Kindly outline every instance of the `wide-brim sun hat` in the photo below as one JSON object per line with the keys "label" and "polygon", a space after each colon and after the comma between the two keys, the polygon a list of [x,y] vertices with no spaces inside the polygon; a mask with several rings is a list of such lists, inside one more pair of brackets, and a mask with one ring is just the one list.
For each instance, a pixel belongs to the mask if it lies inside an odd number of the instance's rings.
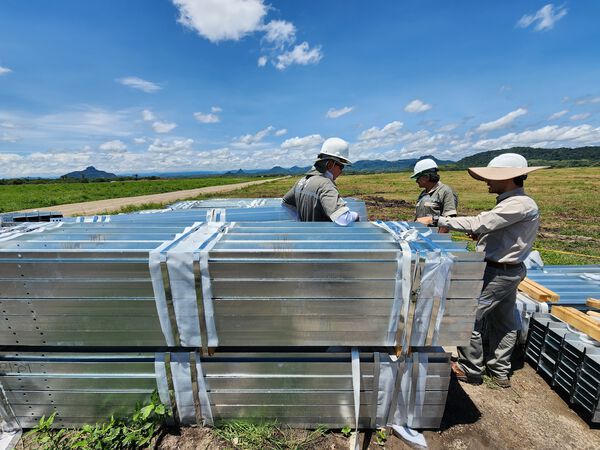
{"label": "wide-brim sun hat", "polygon": [[513,153],[505,153],[493,158],[490,162],[487,167],[473,167],[468,169],[469,174],[474,178],[478,180],[485,181],[489,180],[496,181],[508,180],[514,178],[525,175],[536,170],[548,168],[550,166],[528,166],[527,160],[521,155]]}

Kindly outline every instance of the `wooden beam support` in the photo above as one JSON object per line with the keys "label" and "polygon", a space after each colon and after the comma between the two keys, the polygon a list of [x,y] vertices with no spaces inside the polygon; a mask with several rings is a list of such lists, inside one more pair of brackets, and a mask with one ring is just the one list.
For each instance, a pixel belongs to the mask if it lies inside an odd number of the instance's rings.
{"label": "wooden beam support", "polygon": [[586,305],[589,307],[593,308],[600,309],[600,299],[588,298],[586,302]]}
{"label": "wooden beam support", "polygon": [[551,314],[589,336],[593,339],[600,341],[600,323],[582,312],[572,307],[567,307],[553,306],[551,312]]}
{"label": "wooden beam support", "polygon": [[526,294],[533,299],[540,302],[558,302],[560,298],[559,294],[556,293],[546,288],[542,285],[526,277],[519,285],[518,289],[522,292]]}

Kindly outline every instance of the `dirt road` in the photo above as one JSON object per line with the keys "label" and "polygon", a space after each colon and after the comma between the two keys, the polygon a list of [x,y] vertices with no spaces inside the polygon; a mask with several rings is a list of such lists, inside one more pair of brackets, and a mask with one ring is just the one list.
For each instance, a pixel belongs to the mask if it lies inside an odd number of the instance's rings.
{"label": "dirt road", "polygon": [[22,212],[45,211],[49,211],[62,212],[64,217],[87,215],[103,214],[116,211],[125,206],[139,205],[155,203],[166,203],[189,199],[202,194],[233,191],[244,187],[279,180],[285,177],[266,180],[262,180],[226,185],[210,186],[201,188],[141,196],[109,199],[78,203],[59,205],[48,207],[30,209],[22,210]]}

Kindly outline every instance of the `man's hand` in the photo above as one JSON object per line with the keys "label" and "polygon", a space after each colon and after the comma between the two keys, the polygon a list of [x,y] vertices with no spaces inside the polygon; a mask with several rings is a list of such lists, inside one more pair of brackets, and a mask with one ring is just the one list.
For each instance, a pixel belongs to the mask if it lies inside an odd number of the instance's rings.
{"label": "man's hand", "polygon": [[428,226],[432,224],[433,222],[433,217],[427,216],[425,217],[421,217],[416,219],[416,221],[424,225]]}

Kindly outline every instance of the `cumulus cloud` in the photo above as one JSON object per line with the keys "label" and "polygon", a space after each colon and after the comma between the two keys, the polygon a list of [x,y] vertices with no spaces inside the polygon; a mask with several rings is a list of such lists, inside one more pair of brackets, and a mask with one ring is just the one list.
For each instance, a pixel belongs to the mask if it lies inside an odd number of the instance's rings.
{"label": "cumulus cloud", "polygon": [[11,72],[12,72],[12,70],[6,67],[0,66],[0,76],[7,74]]}
{"label": "cumulus cloud", "polygon": [[527,109],[523,108],[519,108],[516,110],[510,112],[504,116],[494,121],[483,123],[479,125],[475,130],[480,133],[492,131],[497,130],[503,128],[507,126],[511,123],[517,118],[528,113]]}
{"label": "cumulus cloud", "polygon": [[5,133],[1,133],[3,134],[0,134],[0,142],[10,143],[14,143],[19,141],[20,139],[16,136]]}
{"label": "cumulus cloud", "polygon": [[136,77],[131,76],[117,79],[116,81],[121,84],[147,93],[153,93],[157,92],[162,89],[158,84]]}
{"label": "cumulus cloud", "polygon": [[197,32],[201,36],[213,42],[228,40],[239,40],[248,34],[261,29],[263,17],[267,14],[267,7],[262,0],[172,0],[179,11],[179,22],[186,27]]}
{"label": "cumulus cloud", "polygon": [[142,111],[142,117],[144,121],[151,121],[155,120],[155,116],[153,112],[149,110],[146,109]]}
{"label": "cumulus cloud", "polygon": [[571,120],[575,121],[580,120],[584,120],[590,117],[591,114],[589,113],[578,113],[580,114],[575,114],[570,117]]}
{"label": "cumulus cloud", "polygon": [[327,112],[326,115],[327,118],[331,118],[333,119],[338,118],[352,111],[353,111],[354,107],[353,106],[351,107],[343,107],[339,109],[330,108]]}
{"label": "cumulus cloud", "polygon": [[258,68],[259,67],[263,67],[267,64],[268,60],[269,59],[265,56],[260,56],[257,61]]}
{"label": "cumulus cloud", "polygon": [[281,145],[281,149],[293,149],[303,151],[307,150],[311,150],[319,147],[323,143],[324,139],[318,134],[315,134],[302,137],[296,137],[285,140]]}
{"label": "cumulus cloud", "polygon": [[208,124],[211,123],[216,123],[221,122],[219,118],[216,114],[212,113],[208,113],[196,112],[193,115],[196,120],[202,123]]}
{"label": "cumulus cloud", "polygon": [[421,113],[431,109],[432,105],[425,103],[419,99],[415,99],[406,105],[404,109],[406,112],[413,113]]}
{"label": "cumulus cloud", "polygon": [[165,122],[155,121],[152,125],[153,128],[156,133],[167,133],[173,130],[178,125],[175,123]]}
{"label": "cumulus cloud", "polygon": [[286,129],[280,129],[274,132],[275,136],[281,136],[287,133],[288,130]]}
{"label": "cumulus cloud", "polygon": [[147,143],[147,139],[142,137],[143,138],[134,138],[133,142],[137,145],[141,145]]}
{"label": "cumulus cloud", "polygon": [[166,140],[156,139],[148,146],[148,151],[152,153],[170,153],[168,154],[177,153],[188,153],[192,151],[193,139],[180,139]]}
{"label": "cumulus cloud", "polygon": [[215,113],[222,112],[222,108],[218,106],[212,106],[211,108],[211,112]]}
{"label": "cumulus cloud", "polygon": [[555,113],[554,113],[548,117],[548,120],[555,120],[562,117],[567,114],[568,114],[569,110],[565,110],[567,109],[559,111]]}
{"label": "cumulus cloud", "polygon": [[320,46],[310,48],[309,44],[305,41],[297,45],[291,50],[283,53],[277,56],[277,60],[275,67],[280,70],[283,70],[293,64],[305,65],[318,63],[323,57]]}
{"label": "cumulus cloud", "polygon": [[533,130],[529,130],[517,133],[509,133],[498,138],[481,140],[475,143],[472,147],[478,150],[489,150],[521,146],[544,147],[553,148],[565,146],[571,146],[594,145],[600,140],[600,127],[595,128],[590,125],[584,124],[572,127],[564,126],[547,126]]}
{"label": "cumulus cloud", "polygon": [[273,20],[266,24],[262,29],[265,32],[264,39],[278,48],[283,48],[286,44],[290,44],[294,42],[296,38],[296,28],[293,23],[282,20]]}
{"label": "cumulus cloud", "polygon": [[127,150],[127,146],[120,140],[111,140],[113,141],[109,141],[105,142],[99,146],[99,149],[104,152],[115,153],[121,153],[126,151]]}
{"label": "cumulus cloud", "polygon": [[382,128],[372,127],[360,133],[358,140],[360,141],[385,138],[386,137],[397,134],[402,127],[403,127],[403,123],[399,121],[394,121],[387,124]]}
{"label": "cumulus cloud", "polygon": [[269,126],[262,130],[261,130],[254,134],[247,134],[240,137],[234,143],[245,145],[250,145],[259,143],[274,130],[274,126]]}
{"label": "cumulus cloud", "polygon": [[526,28],[536,22],[537,22],[534,28],[535,31],[549,30],[553,28],[555,23],[564,17],[567,13],[566,7],[562,6],[555,8],[553,4],[547,4],[540,9],[534,14],[527,14],[522,16],[516,25],[521,28]]}
{"label": "cumulus cloud", "polygon": [[593,104],[600,103],[600,96],[596,96],[586,95],[588,96],[581,97],[574,100],[574,103],[578,105],[591,104]]}

